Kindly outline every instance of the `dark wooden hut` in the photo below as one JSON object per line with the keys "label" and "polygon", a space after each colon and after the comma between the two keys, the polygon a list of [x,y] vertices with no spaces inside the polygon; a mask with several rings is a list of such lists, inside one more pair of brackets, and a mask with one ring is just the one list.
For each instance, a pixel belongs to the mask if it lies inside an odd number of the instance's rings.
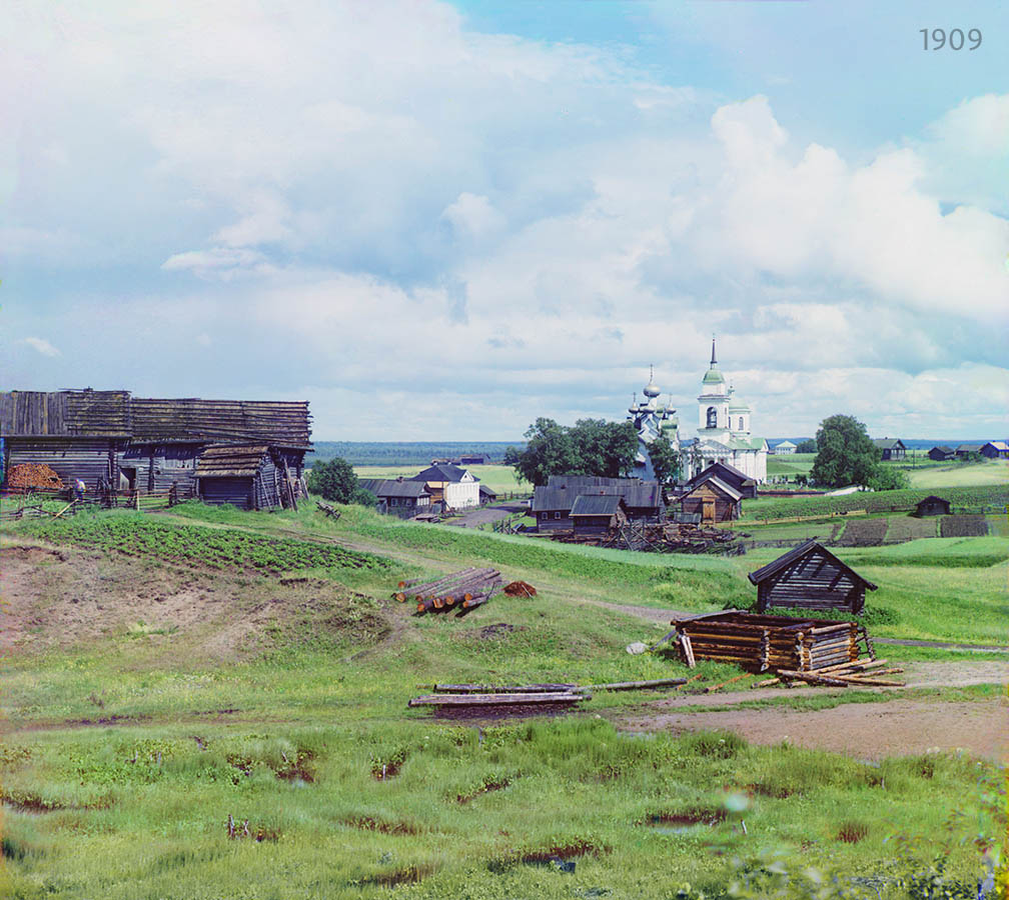
{"label": "dark wooden hut", "polygon": [[687,514],[699,514],[703,523],[712,523],[734,520],[740,516],[742,496],[739,491],[714,476],[702,481],[680,498],[681,512]]}
{"label": "dark wooden hut", "polygon": [[864,607],[866,589],[875,591],[878,587],[858,574],[815,540],[808,540],[767,565],[749,574],[749,580],[758,588],[757,611],[762,613],[769,607],[783,607],[821,609],[842,609],[858,614]]}
{"label": "dark wooden hut", "polygon": [[981,455],[990,459],[1009,458],[1009,442],[1002,440],[990,441],[983,445],[980,451]]}
{"label": "dark wooden hut", "polygon": [[231,504],[243,509],[265,509],[283,505],[282,480],[276,462],[267,444],[253,445],[228,445],[207,447],[203,452],[195,468],[195,473],[198,495],[205,502],[211,504]]}
{"label": "dark wooden hut", "polygon": [[757,484],[755,480],[738,469],[726,463],[714,462],[702,471],[694,475],[686,484],[685,488],[679,492],[681,495],[690,491],[709,479],[716,478],[724,484],[730,486],[745,499],[755,498],[757,494]]}
{"label": "dark wooden hut", "polygon": [[378,502],[377,507],[379,512],[398,516],[402,518],[409,518],[421,513],[428,513],[432,511],[432,496],[425,482],[405,479],[390,479],[388,480],[364,480],[360,482],[361,486],[375,495]]}
{"label": "dark wooden hut", "polygon": [[572,529],[572,523],[570,517],[570,512],[578,494],[563,487],[556,487],[548,485],[541,485],[534,489],[532,512],[537,521],[537,530],[541,532],[566,531]]}
{"label": "dark wooden hut", "polygon": [[570,511],[570,518],[575,534],[603,534],[627,521],[627,509],[622,496],[614,494],[581,494],[576,499]]}
{"label": "dark wooden hut", "polygon": [[953,448],[943,445],[937,445],[930,449],[927,454],[929,458],[934,461],[945,461],[954,459],[956,454]]}
{"label": "dark wooden hut", "polygon": [[945,515],[951,515],[951,504],[949,500],[932,495],[921,500],[916,506],[914,515],[918,517]]}

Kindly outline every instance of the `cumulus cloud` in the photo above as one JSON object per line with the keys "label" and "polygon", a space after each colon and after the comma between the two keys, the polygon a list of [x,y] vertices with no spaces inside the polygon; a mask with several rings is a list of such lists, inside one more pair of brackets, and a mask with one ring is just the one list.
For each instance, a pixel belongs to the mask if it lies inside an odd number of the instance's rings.
{"label": "cumulus cloud", "polygon": [[[320,436],[429,437],[433,410],[456,409],[472,435],[516,436],[537,414],[618,416],[655,362],[660,385],[691,410],[713,330],[737,389],[758,409],[757,427],[798,433],[839,408],[898,425],[928,411],[963,430],[997,400],[1008,283],[1004,266],[1009,230],[999,195],[954,181],[958,139],[969,133],[978,167],[1000,160],[1005,96],[968,98],[919,136],[853,157],[828,142],[797,141],[794,124],[776,114],[773,93],[714,103],[701,86],[665,84],[608,50],[472,32],[452,6],[432,0],[298,6],[290,15],[229,0],[209,5],[182,0],[157,10],[126,4],[55,11],[59,27],[18,25],[26,39],[0,65],[0,94],[19,126],[0,136],[0,159],[31,160],[11,180],[8,231],[24,266],[59,238],[60,253],[48,252],[45,271],[122,273],[122,322],[175,323],[195,314],[201,331],[163,341],[163,358],[148,361],[168,390],[182,357],[208,393],[311,390]],[[58,288],[45,303],[80,322],[79,310],[109,294]],[[951,400],[982,372],[976,408]],[[129,347],[130,333],[103,326],[102,340]],[[213,335],[214,361],[203,362]],[[104,353],[106,366],[125,355]]]}
{"label": "cumulus cloud", "polygon": [[61,351],[47,340],[42,338],[34,337],[27,337],[22,339],[22,343],[26,344],[43,356],[52,357],[56,357],[61,355]]}

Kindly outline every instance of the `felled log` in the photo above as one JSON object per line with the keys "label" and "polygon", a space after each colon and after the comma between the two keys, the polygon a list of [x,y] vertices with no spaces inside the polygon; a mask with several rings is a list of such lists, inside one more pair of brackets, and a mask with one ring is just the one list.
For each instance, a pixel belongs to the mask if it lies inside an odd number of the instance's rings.
{"label": "felled log", "polygon": [[431,688],[438,694],[490,694],[513,693],[563,693],[573,691],[579,686],[569,683],[549,683],[515,686],[494,686],[471,684],[446,684],[436,683]]}
{"label": "felled log", "polygon": [[441,694],[427,695],[411,699],[408,703],[408,707],[431,706],[473,707],[524,704],[555,704],[562,703],[575,704],[591,698],[591,694],[564,691],[559,692],[495,693],[462,695],[458,694]]}
{"label": "felled log", "polygon": [[724,687],[729,684],[751,677],[750,672],[742,675],[736,676],[716,685],[709,686],[705,688],[705,693],[708,693],[716,691]]}
{"label": "felled log", "polygon": [[805,672],[786,670],[780,670],[778,673],[779,677],[794,680],[799,680],[813,684],[821,684],[840,687],[849,687],[849,682],[837,678],[817,675],[810,672]]}
{"label": "felled log", "polygon": [[618,691],[658,688],[663,687],[679,687],[686,683],[688,679],[676,678],[656,679],[651,680],[596,684],[575,688],[581,692],[593,690]]}

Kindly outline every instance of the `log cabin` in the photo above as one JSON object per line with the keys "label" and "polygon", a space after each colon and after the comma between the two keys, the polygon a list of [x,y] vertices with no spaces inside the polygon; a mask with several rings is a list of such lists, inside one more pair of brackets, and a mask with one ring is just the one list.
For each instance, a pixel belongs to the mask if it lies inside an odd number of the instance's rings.
{"label": "log cabin", "polygon": [[858,615],[864,607],[866,589],[875,591],[878,587],[858,574],[815,540],[807,540],[772,562],[748,575],[750,582],[757,586],[757,612],[762,613],[769,607],[781,607],[823,609],[842,609]]}
{"label": "log cabin", "polygon": [[681,512],[685,514],[700,514],[702,523],[710,524],[737,519],[740,515],[742,495],[739,491],[714,476],[702,481],[694,488],[680,498]]}
{"label": "log cabin", "polygon": [[925,498],[918,503],[913,516],[920,517],[947,515],[951,515],[951,504],[949,500],[932,495]]}
{"label": "log cabin", "polygon": [[570,511],[570,518],[574,534],[593,535],[604,534],[628,521],[627,508],[622,496],[614,494],[581,494],[576,499]]}

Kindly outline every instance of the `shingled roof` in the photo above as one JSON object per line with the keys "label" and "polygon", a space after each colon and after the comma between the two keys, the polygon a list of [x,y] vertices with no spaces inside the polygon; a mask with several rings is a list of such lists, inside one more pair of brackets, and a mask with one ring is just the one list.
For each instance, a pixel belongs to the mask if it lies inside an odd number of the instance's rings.
{"label": "shingled roof", "polygon": [[0,433],[7,437],[27,436],[78,437],[129,437],[135,442],[167,443],[174,442],[265,442],[271,445],[310,449],[310,416],[307,401],[204,400],[199,398],[162,399],[135,398],[127,390],[99,391],[85,389],[53,392],[15,391],[0,393]]}
{"label": "shingled roof", "polygon": [[200,478],[225,477],[251,477],[255,476],[269,448],[265,445],[228,445],[226,446],[211,446],[204,450],[197,464],[195,476]]}
{"label": "shingled roof", "polygon": [[132,433],[129,391],[97,391],[86,389],[51,392],[27,391],[0,392],[0,431],[5,437],[34,436],[74,437],[78,436],[125,437]]}
{"label": "shingled roof", "polygon": [[809,539],[776,559],[770,563],[748,574],[749,581],[755,585],[768,579],[811,553],[816,553],[827,557],[854,578],[861,582],[870,590],[877,591],[877,586],[861,576],[823,546],[813,539]]}
{"label": "shingled roof", "polygon": [[613,516],[623,503],[623,497],[616,494],[595,495],[591,494],[581,494],[576,499],[570,513],[571,518],[582,516]]}

